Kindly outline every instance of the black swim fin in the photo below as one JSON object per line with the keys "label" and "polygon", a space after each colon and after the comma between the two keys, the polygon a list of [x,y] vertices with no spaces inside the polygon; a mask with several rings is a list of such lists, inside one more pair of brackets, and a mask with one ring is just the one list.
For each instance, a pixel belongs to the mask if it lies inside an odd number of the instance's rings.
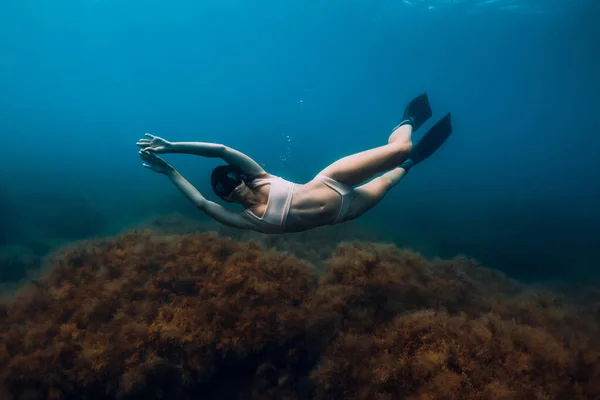
{"label": "black swim fin", "polygon": [[395,127],[394,130],[403,125],[410,124],[415,132],[422,125],[432,116],[432,112],[427,93],[423,93],[412,100],[410,102],[406,107],[402,118],[402,122]]}
{"label": "black swim fin", "polygon": [[421,162],[433,154],[445,142],[452,132],[451,119],[451,114],[449,113],[439,121],[414,145],[409,156],[399,167],[404,169],[407,174],[413,166]]}
{"label": "black swim fin", "polygon": [[416,164],[424,160],[433,154],[445,142],[452,132],[451,119],[451,115],[449,112],[431,128],[413,147],[409,158]]}

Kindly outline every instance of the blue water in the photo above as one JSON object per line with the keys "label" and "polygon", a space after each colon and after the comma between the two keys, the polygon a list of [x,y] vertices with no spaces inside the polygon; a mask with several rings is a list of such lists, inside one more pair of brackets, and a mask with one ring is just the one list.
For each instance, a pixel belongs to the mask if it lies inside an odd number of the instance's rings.
{"label": "blue water", "polygon": [[[600,10],[596,2],[515,0],[479,1],[352,0],[323,2],[312,0],[264,1],[59,1],[23,0],[0,3],[0,214],[2,221],[0,240],[6,245],[46,240],[57,232],[53,227],[80,221],[82,236],[117,230],[152,214],[194,210],[165,178],[142,168],[134,142],[147,131],[170,140],[220,142],[250,154],[270,172],[303,183],[337,158],[385,143],[406,102],[423,91],[428,91],[436,119],[451,110],[455,132],[439,153],[417,168],[360,222],[386,234],[390,239],[433,256],[470,255],[523,280],[560,281],[596,278],[600,248],[600,160],[600,125],[597,114],[600,104]],[[212,200],[208,177],[215,160],[168,154],[165,158]]]}

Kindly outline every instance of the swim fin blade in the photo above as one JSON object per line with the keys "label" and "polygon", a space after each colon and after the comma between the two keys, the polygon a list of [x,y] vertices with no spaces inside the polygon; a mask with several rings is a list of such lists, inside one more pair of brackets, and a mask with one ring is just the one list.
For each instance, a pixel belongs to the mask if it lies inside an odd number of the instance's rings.
{"label": "swim fin blade", "polygon": [[415,132],[419,128],[432,116],[432,112],[429,101],[427,93],[423,93],[415,98],[409,102],[404,111],[404,114],[402,118],[402,121],[396,128],[406,124],[410,124]]}
{"label": "swim fin blade", "polygon": [[433,153],[439,149],[452,133],[451,115],[449,112],[431,128],[413,147],[411,153],[410,158],[416,164],[431,156]]}

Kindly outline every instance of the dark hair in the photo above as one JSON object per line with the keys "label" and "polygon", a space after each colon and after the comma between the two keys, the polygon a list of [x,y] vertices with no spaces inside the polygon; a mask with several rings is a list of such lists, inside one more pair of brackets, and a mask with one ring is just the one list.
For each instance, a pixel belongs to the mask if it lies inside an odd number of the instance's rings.
{"label": "dark hair", "polygon": [[211,176],[211,184],[214,192],[223,199],[229,195],[241,182],[248,182],[248,177],[241,168],[233,165],[222,165],[213,169]]}

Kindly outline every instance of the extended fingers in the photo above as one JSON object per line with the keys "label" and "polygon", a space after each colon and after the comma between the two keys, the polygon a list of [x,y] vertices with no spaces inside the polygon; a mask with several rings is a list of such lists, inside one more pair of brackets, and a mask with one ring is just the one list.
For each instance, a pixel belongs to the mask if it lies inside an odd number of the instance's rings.
{"label": "extended fingers", "polygon": [[142,163],[143,167],[147,168],[151,170],[156,171],[156,165],[160,163],[155,159],[156,157],[153,158],[153,155],[143,150],[140,150],[139,153],[141,158],[143,162]]}
{"label": "extended fingers", "polygon": [[145,161],[149,162],[153,161],[152,158],[152,154],[148,152],[145,150],[141,150],[137,153],[139,153],[141,158]]}
{"label": "extended fingers", "polygon": [[140,138],[137,143],[138,144],[144,143],[149,144],[154,140],[154,138],[150,139],[144,138]]}
{"label": "extended fingers", "polygon": [[137,146],[142,148],[145,151],[149,153],[162,153],[164,149],[164,146],[157,146],[152,144],[152,142],[145,140],[141,140],[136,143]]}
{"label": "extended fingers", "polygon": [[165,161],[150,151],[150,149],[143,149],[139,151],[139,153],[143,160],[150,163],[160,163]]}

